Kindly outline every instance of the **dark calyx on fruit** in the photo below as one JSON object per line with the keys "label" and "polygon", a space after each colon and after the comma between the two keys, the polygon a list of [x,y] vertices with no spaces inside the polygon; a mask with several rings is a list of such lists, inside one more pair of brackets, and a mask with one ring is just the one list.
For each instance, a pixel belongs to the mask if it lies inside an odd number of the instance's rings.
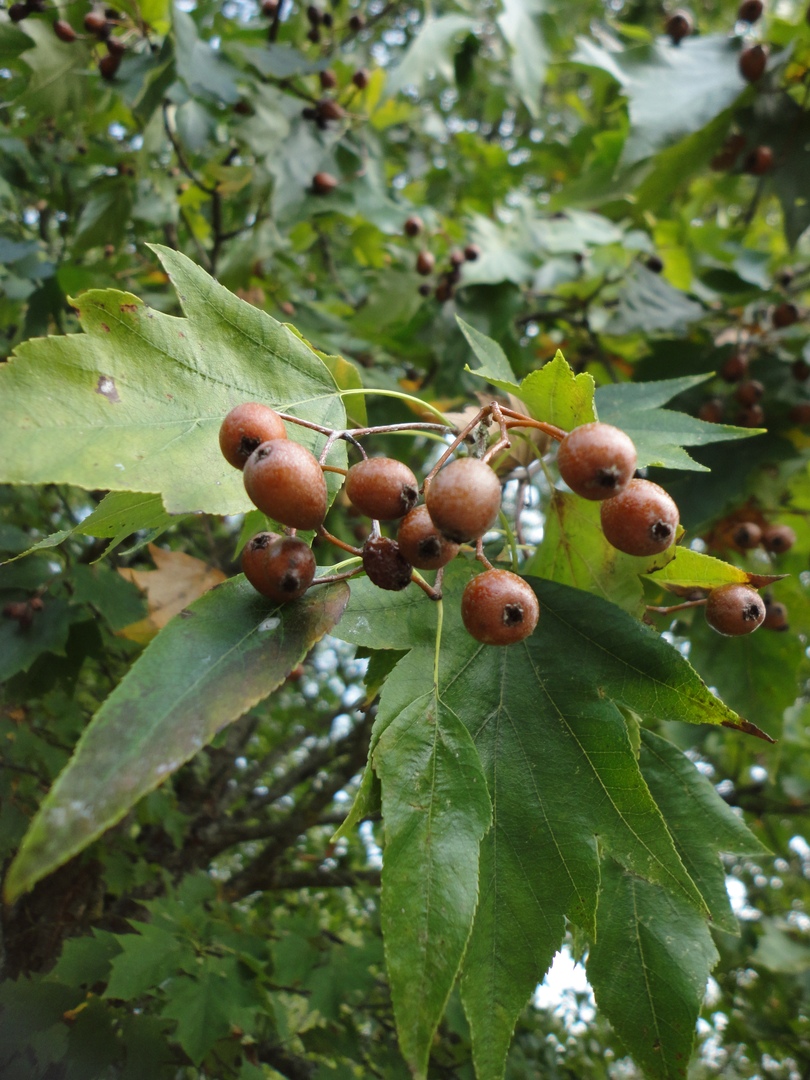
{"label": "dark calyx on fruit", "polygon": [[759,525],[753,522],[742,522],[736,526],[732,534],[732,539],[735,545],[743,550],[749,550],[755,548],[760,544],[762,537],[762,530]]}
{"label": "dark calyx on fruit", "polygon": [[611,545],[624,553],[637,556],[650,556],[664,551],[674,542],[679,522],[679,514],[677,506],[669,494],[657,484],[643,479],[632,479],[623,492],[614,498],[603,501],[600,508],[602,529],[606,538]]}
{"label": "dark calyx on fruit", "polygon": [[426,506],[414,507],[402,520],[398,529],[397,541],[404,556],[416,569],[437,570],[449,563],[458,553],[459,545],[443,536],[436,527],[431,519]]}
{"label": "dark calyx on fruit", "polygon": [[402,518],[415,504],[418,497],[418,483],[413,473],[403,462],[388,458],[370,458],[354,465],[349,469],[346,479],[346,494],[353,506],[368,517],[380,520],[392,520]]}
{"label": "dark calyx on fruit", "polygon": [[461,604],[462,622],[473,638],[484,644],[502,646],[516,643],[528,637],[535,630],[540,614],[537,598],[528,583],[512,572],[498,569],[490,569],[472,579],[464,589]]}
{"label": "dark calyx on fruit", "polygon": [[286,427],[280,415],[273,409],[260,403],[248,402],[237,406],[227,414],[220,428],[219,441],[221,451],[228,462],[236,468],[243,469],[248,458],[262,443],[286,438]]}
{"label": "dark calyx on fruit", "polygon": [[766,615],[765,603],[756,591],[751,586],[741,583],[728,583],[712,590],[706,601],[705,612],[706,622],[717,632],[726,636],[741,636],[752,632],[762,624]]}
{"label": "dark calyx on fruit", "polygon": [[298,598],[308,589],[313,580],[316,568],[315,559],[308,545],[302,540],[296,537],[283,537],[276,540],[267,547],[264,558],[265,578],[264,595],[279,603],[284,603]]}
{"label": "dark calyx on fruit", "polygon": [[243,472],[245,488],[250,499],[267,516],[291,528],[316,529],[323,523],[328,503],[328,493],[322,470],[316,458],[303,446],[288,439],[277,439],[261,444],[249,457]]}
{"label": "dark calyx on fruit", "polygon": [[489,466],[477,458],[460,458],[447,465],[435,476],[426,492],[426,505],[433,523],[444,536],[457,543],[473,540],[483,536],[492,526],[497,519],[501,503],[501,486],[497,476]]}
{"label": "dark calyx on fruit", "polygon": [[557,464],[562,478],[574,493],[591,500],[602,500],[614,497],[622,491],[633,477],[637,462],[635,447],[631,439],[621,430],[611,425],[595,422],[574,428],[562,441],[558,450]]}
{"label": "dark calyx on fruit", "polygon": [[362,552],[363,569],[374,585],[386,591],[400,591],[407,587],[411,580],[412,567],[401,551],[396,541],[383,537],[371,537],[365,542]]}
{"label": "dark calyx on fruit", "polygon": [[751,83],[758,81],[764,73],[767,65],[768,55],[768,48],[760,44],[755,44],[743,50],[740,55],[738,64],[740,73],[745,80]]}

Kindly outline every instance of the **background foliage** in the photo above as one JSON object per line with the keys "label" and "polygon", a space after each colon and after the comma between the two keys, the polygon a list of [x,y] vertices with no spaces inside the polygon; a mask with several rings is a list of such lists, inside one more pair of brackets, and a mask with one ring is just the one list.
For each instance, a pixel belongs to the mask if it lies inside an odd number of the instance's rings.
{"label": "background foliage", "polygon": [[[698,33],[672,46],[658,4],[598,0],[332,4],[315,20],[302,3],[125,1],[107,12],[121,65],[101,72],[111,47],[82,29],[89,5],[41,3],[0,13],[0,352],[0,480],[0,599],[8,613],[0,621],[0,846],[10,903],[2,910],[1,1072],[12,1080],[397,1076],[466,1077],[516,1077],[802,1077],[810,1073],[810,868],[808,740],[810,349],[808,345],[810,28],[803,5],[780,0],[753,26],[735,21],[736,3],[705,1],[694,9]],[[560,489],[543,447],[515,446],[507,503],[526,499],[523,572],[535,576],[544,616],[526,651],[482,649],[460,632],[457,596],[471,568],[463,559],[448,576],[439,663],[435,666],[436,608],[420,593],[382,594],[363,581],[317,589],[294,609],[273,613],[236,574],[240,545],[264,523],[215,446],[222,415],[253,397],[328,426],[435,419],[427,404],[456,416],[493,392],[518,395],[532,414],[568,427],[598,416],[629,431],[644,466],[677,498],[687,537],[669,565],[619,555],[602,540],[594,507]],[[698,608],[640,623],[646,605],[744,574],[791,576],[766,587],[789,608],[790,629],[731,641],[708,631]],[[533,991],[563,940],[595,988],[565,991],[549,1009]],[[735,522],[789,523],[798,541],[785,556],[740,551],[731,540]],[[372,445],[426,472],[436,442],[390,434]],[[739,74],[740,50],[759,39],[771,45],[766,73],[752,85]],[[338,495],[328,525],[350,542],[366,528]],[[730,378],[737,359],[764,390],[755,410]],[[455,270],[451,253],[471,243],[480,255]],[[432,276],[416,274],[421,249],[437,260]],[[751,172],[761,146],[772,150],[772,168]],[[78,33],[66,42],[52,28],[58,16]],[[416,239],[402,231],[413,213],[425,223]],[[322,172],[339,182],[325,195],[312,182]],[[321,564],[337,557],[316,541]]]}

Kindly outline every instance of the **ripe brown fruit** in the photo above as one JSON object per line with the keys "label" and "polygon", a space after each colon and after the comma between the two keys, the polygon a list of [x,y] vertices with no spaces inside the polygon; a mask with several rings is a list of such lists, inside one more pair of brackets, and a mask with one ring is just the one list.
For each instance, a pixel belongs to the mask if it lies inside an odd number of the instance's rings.
{"label": "ripe brown fruit", "polygon": [[766,70],[768,55],[768,47],[758,43],[746,48],[741,52],[738,63],[740,73],[744,79],[750,83],[754,83],[760,79]]}
{"label": "ripe brown fruit", "polygon": [[108,52],[117,56],[122,56],[126,50],[126,45],[120,38],[110,37],[107,41],[106,45],[107,45]]}
{"label": "ripe brown fruit", "polygon": [[501,487],[497,476],[489,466],[477,458],[458,458],[443,468],[434,478],[426,491],[425,504],[432,521],[443,535],[457,543],[473,540],[483,536],[492,526],[497,519],[501,503]]}
{"label": "ripe brown fruit", "polygon": [[722,398],[711,398],[704,402],[701,406],[698,412],[698,418],[706,422],[715,423],[721,423],[723,418],[724,408],[724,403]]}
{"label": "ripe brown fruit", "polygon": [[466,261],[476,261],[481,255],[481,249],[479,245],[472,243],[464,247],[464,256]]}
{"label": "ripe brown fruit", "polygon": [[756,404],[761,400],[764,393],[764,387],[762,383],[757,380],[747,380],[739,383],[734,396],[739,403],[746,406],[751,406]]}
{"label": "ripe brown fruit", "polygon": [[360,68],[355,71],[352,76],[352,82],[358,89],[363,90],[368,86],[369,80],[369,74],[367,70],[363,68]]}
{"label": "ripe brown fruit", "polygon": [[576,494],[591,500],[602,500],[614,497],[624,489],[632,478],[637,462],[635,447],[631,439],[620,429],[608,424],[593,422],[573,429],[562,441],[558,450],[557,461],[560,474],[566,483]]}
{"label": "ripe brown fruit", "polygon": [[[312,551],[304,541],[296,537],[275,537],[256,552],[255,562],[247,561],[254,575],[250,575],[245,567],[246,561],[243,554],[243,569],[250,582],[261,594],[278,603],[285,603],[298,598],[308,589],[314,579],[316,564]],[[259,537],[273,537],[269,532]]]}
{"label": "ripe brown fruit", "polygon": [[280,415],[269,407],[259,403],[249,402],[237,406],[227,414],[220,428],[219,443],[221,451],[229,464],[238,469],[243,469],[248,458],[262,443],[286,438],[286,427]]}
{"label": "ripe brown fruit", "polygon": [[706,620],[710,627],[724,636],[741,636],[752,632],[760,626],[764,620],[766,611],[764,602],[755,589],[743,583],[728,583],[712,590],[707,599],[704,611]]}
{"label": "ripe brown fruit", "polygon": [[810,425],[810,402],[806,401],[797,404],[791,407],[789,411],[789,420],[793,423],[799,426],[806,426]]}
{"label": "ripe brown fruit", "polygon": [[76,39],[76,32],[70,24],[64,20],[58,19],[53,23],[55,35],[62,41],[66,43],[73,43]]}
{"label": "ripe brown fruit", "polygon": [[336,121],[341,119],[346,115],[344,110],[333,98],[322,98],[317,104],[317,112],[319,117],[326,121]]}
{"label": "ripe brown fruit", "polygon": [[353,14],[349,20],[349,27],[352,32],[356,33],[361,31],[365,27],[366,23],[365,17],[361,14]]}
{"label": "ripe brown fruit", "polygon": [[437,570],[449,563],[458,553],[459,545],[443,536],[436,527],[431,519],[426,506],[413,507],[403,519],[399,526],[397,541],[403,555],[414,568],[425,570]]}
{"label": "ripe brown fruit", "polygon": [[785,604],[773,600],[769,598],[765,598],[765,617],[762,624],[763,628],[783,632],[789,630],[788,614],[788,610]]}
{"label": "ripe brown fruit", "polygon": [[625,553],[636,556],[650,556],[664,551],[674,542],[679,522],[679,514],[677,506],[669,494],[657,484],[643,479],[632,479],[622,493],[615,497],[603,501],[600,508],[601,523],[605,537],[612,546]]}
{"label": "ripe brown fruit", "polygon": [[255,505],[269,517],[291,528],[316,529],[322,524],[327,510],[328,493],[322,470],[316,458],[303,446],[288,439],[277,439],[261,444],[248,458],[243,471],[246,492]]}
{"label": "ripe brown fruit", "polygon": [[413,215],[406,219],[403,229],[406,235],[410,237],[415,237],[421,233],[424,227],[424,223],[420,217]]}
{"label": "ripe brown fruit", "polygon": [[371,582],[383,590],[392,591],[400,591],[407,587],[411,580],[412,567],[401,551],[396,541],[383,537],[371,537],[364,544],[362,554],[363,568]]}
{"label": "ripe brown fruit", "polygon": [[440,303],[444,303],[451,299],[454,294],[454,290],[450,282],[446,277],[436,286],[435,293],[436,300]]}
{"label": "ripe brown fruit", "polygon": [[462,620],[467,631],[478,641],[488,645],[505,646],[524,640],[535,630],[540,614],[538,601],[533,591],[526,581],[510,571],[490,569],[472,579],[465,588],[462,596],[461,609]]}
{"label": "ripe brown fruit", "polygon": [[244,547],[241,558],[241,569],[250,584],[259,592],[263,594],[264,576],[264,563],[266,552],[270,545],[282,537],[278,534],[273,532],[265,531],[253,536]]}
{"label": "ripe brown fruit", "polygon": [[730,355],[724,363],[720,370],[720,376],[725,381],[731,383],[740,381],[746,374],[748,369],[748,359],[743,355],[738,353]]}
{"label": "ripe brown fruit", "polygon": [[418,253],[416,264],[417,273],[423,276],[427,276],[431,274],[435,266],[435,256],[429,251],[423,250]]}
{"label": "ripe brown fruit", "polygon": [[418,290],[419,294],[424,297],[428,297],[432,294],[433,290],[432,286],[428,283],[423,283],[419,285]]}
{"label": "ripe brown fruit", "polygon": [[345,486],[346,495],[357,510],[371,518],[381,520],[392,520],[402,518],[416,503],[418,496],[418,483],[413,473],[403,462],[389,458],[370,458],[353,465],[348,471]]}
{"label": "ripe brown fruit", "polygon": [[326,90],[333,89],[337,86],[338,82],[336,73],[331,69],[327,69],[320,72],[319,79],[321,87]]}
{"label": "ripe brown fruit", "polygon": [[22,21],[29,15],[29,10],[26,4],[21,2],[17,2],[10,5],[8,9],[9,18],[15,23]]}
{"label": "ripe brown fruit", "polygon": [[318,26],[322,20],[322,12],[314,5],[309,5],[306,11],[307,17],[312,26]]}
{"label": "ripe brown fruit", "polygon": [[120,67],[121,59],[120,55],[113,53],[107,53],[98,60],[98,69],[103,78],[108,81],[112,80]]}
{"label": "ripe brown fruit", "polygon": [[799,319],[799,311],[795,304],[788,302],[783,302],[776,306],[771,313],[771,320],[774,327],[778,329],[782,329],[790,326],[796,323]]}
{"label": "ripe brown fruit", "polygon": [[762,530],[759,525],[753,522],[742,522],[736,526],[732,534],[732,540],[737,547],[743,550],[749,550],[755,548],[760,544],[762,536]]}
{"label": "ripe brown fruit", "polygon": [[332,175],[326,172],[320,172],[314,175],[312,182],[312,192],[316,195],[325,195],[331,193],[338,185],[338,180]]}
{"label": "ripe brown fruit", "polygon": [[763,530],[762,543],[766,550],[774,554],[783,554],[792,548],[796,541],[796,534],[789,526],[777,524],[768,526]]}
{"label": "ripe brown fruit", "polygon": [[652,272],[658,274],[662,272],[664,268],[664,264],[660,257],[656,255],[650,255],[645,263],[646,268]]}
{"label": "ripe brown fruit", "polygon": [[459,249],[453,249],[449,255],[449,260],[452,267],[457,268],[463,264],[465,260],[464,252]]}
{"label": "ripe brown fruit", "polygon": [[735,423],[739,426],[753,428],[763,427],[765,419],[764,409],[759,405],[755,403],[743,409],[735,418]]}
{"label": "ripe brown fruit", "polygon": [[737,14],[737,20],[751,24],[757,22],[762,15],[764,8],[763,0],[742,0],[739,6]]}
{"label": "ripe brown fruit", "polygon": [[279,6],[279,0],[262,0],[261,8],[264,15],[270,17],[275,16]]}
{"label": "ripe brown fruit", "polygon": [[744,171],[753,175],[764,175],[771,171],[773,164],[773,152],[770,147],[762,145],[755,148],[746,156],[744,163]]}
{"label": "ripe brown fruit", "polygon": [[803,382],[810,378],[810,365],[802,357],[793,362],[791,366],[791,373],[794,379],[799,382]]}
{"label": "ripe brown fruit", "polygon": [[694,25],[692,17],[689,13],[683,10],[679,9],[669,16],[666,22],[665,29],[672,42],[677,45],[682,40],[693,33]]}

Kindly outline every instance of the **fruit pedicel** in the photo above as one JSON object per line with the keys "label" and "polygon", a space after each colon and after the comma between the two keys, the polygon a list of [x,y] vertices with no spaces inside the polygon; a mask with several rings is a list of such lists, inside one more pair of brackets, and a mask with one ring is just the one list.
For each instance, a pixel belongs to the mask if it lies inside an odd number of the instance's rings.
{"label": "fruit pedicel", "polygon": [[[363,573],[382,590],[399,591],[415,583],[433,600],[440,600],[443,569],[465,545],[472,545],[483,570],[468,582],[461,599],[462,622],[473,638],[486,645],[501,646],[518,643],[533,633],[541,614],[537,598],[529,584],[515,572],[493,567],[483,551],[483,538],[493,529],[501,513],[502,482],[491,462],[511,445],[509,434],[514,428],[538,429],[558,442],[557,463],[561,478],[575,495],[600,503],[600,520],[605,539],[618,550],[636,557],[664,553],[677,539],[680,517],[676,503],[662,487],[636,475],[637,458],[634,443],[624,431],[603,422],[586,423],[568,432],[495,403],[483,407],[455,437],[421,484],[406,464],[390,457],[368,457],[360,438],[395,431],[451,433],[444,424],[418,423],[335,431],[249,401],[231,410],[221,425],[219,441],[225,459],[243,473],[246,492],[259,510],[286,529],[284,534],[262,532],[250,539],[242,554],[242,572],[258,592],[279,604],[294,601],[314,585],[351,578]],[[670,608],[651,608],[663,612],[701,604],[710,627],[727,637],[748,634],[761,625],[783,630],[787,625],[784,605],[768,605],[750,584],[729,583],[710,590],[707,596]],[[344,477],[344,494],[357,513],[371,519],[371,534],[360,549],[330,534],[324,526],[329,501],[324,472],[337,472]],[[295,535],[298,530],[310,530],[350,555],[351,569],[317,578],[315,559],[308,543]],[[794,538],[786,525],[764,529],[749,522],[734,535],[741,550],[761,543],[774,555],[788,550]],[[347,470],[326,464],[329,448],[340,438],[360,452],[361,459]],[[288,424],[298,425],[326,436],[320,459],[288,435]],[[478,456],[456,456],[463,444],[480,445],[490,423],[498,425],[499,438]],[[380,534],[380,521],[399,522],[396,540]],[[437,571],[433,586],[422,577],[419,570]]]}

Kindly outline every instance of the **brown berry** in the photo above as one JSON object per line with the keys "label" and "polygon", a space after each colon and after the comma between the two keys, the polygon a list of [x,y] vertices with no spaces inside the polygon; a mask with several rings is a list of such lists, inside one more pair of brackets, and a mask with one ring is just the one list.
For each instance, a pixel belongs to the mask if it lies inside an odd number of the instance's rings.
{"label": "brown berry", "polygon": [[322,89],[328,90],[333,89],[337,86],[338,80],[335,72],[331,69],[327,69],[320,72],[319,79]]}
{"label": "brown berry", "polygon": [[29,10],[26,4],[21,2],[14,2],[8,9],[9,18],[15,23],[22,21],[30,14]]}
{"label": "brown berry", "polygon": [[352,32],[356,33],[360,31],[365,27],[366,23],[365,17],[361,14],[353,14],[349,20],[349,27]]}
{"label": "brown berry", "polygon": [[805,401],[794,405],[789,411],[789,420],[793,423],[799,426],[806,426],[810,425],[810,402]]}
{"label": "brown berry", "polygon": [[773,152],[770,147],[762,145],[755,148],[746,156],[744,163],[744,171],[753,175],[763,175],[768,173],[773,168]]}
{"label": "brown berry", "polygon": [[775,307],[771,314],[771,321],[774,327],[778,329],[782,329],[790,326],[796,323],[799,319],[799,312],[797,307],[793,303],[787,302],[783,302]]}
{"label": "brown berry", "polygon": [[312,192],[316,195],[325,195],[331,193],[338,185],[338,180],[332,175],[326,172],[319,172],[313,177],[312,184]]}
{"label": "brown berry", "polygon": [[432,294],[433,290],[432,286],[428,283],[423,283],[419,285],[418,290],[419,294],[424,297],[428,297]]}
{"label": "brown berry", "polygon": [[757,380],[747,380],[739,383],[734,396],[739,403],[746,406],[750,406],[756,404],[761,400],[764,393],[764,387],[762,383]]}
{"label": "brown berry", "polygon": [[764,411],[761,405],[755,403],[743,409],[735,418],[735,423],[739,426],[753,428],[763,427],[765,419]]}
{"label": "brown berry", "polygon": [[436,300],[440,303],[444,303],[451,299],[454,294],[454,290],[450,282],[446,277],[436,286],[435,293]]}
{"label": "brown berry", "polygon": [[418,253],[416,264],[417,273],[423,276],[427,276],[431,274],[435,266],[435,258],[433,254],[427,250],[423,250]]}
{"label": "brown berry", "polygon": [[119,57],[123,55],[126,50],[126,45],[120,38],[111,37],[107,40],[106,44],[108,52]]}
{"label": "brown berry", "polygon": [[320,43],[321,39],[320,31],[318,26],[312,26],[308,32],[306,36],[309,41],[315,44]]}
{"label": "brown berry", "polygon": [[791,366],[791,373],[794,379],[799,382],[807,381],[810,376],[810,365],[802,358],[798,358]]}
{"label": "brown berry", "polygon": [[314,5],[309,5],[306,11],[307,17],[312,26],[318,26],[322,20],[322,12]]}
{"label": "brown berry", "polygon": [[664,264],[660,257],[656,255],[650,255],[645,263],[646,268],[652,272],[658,274],[662,272],[664,268]]}
{"label": "brown berry", "polygon": [[397,539],[402,554],[414,568],[426,570],[437,570],[449,563],[458,553],[459,545],[443,536],[436,527],[431,518],[425,505],[412,508],[399,524]]}
{"label": "brown berry", "polygon": [[774,554],[783,554],[792,548],[796,541],[796,534],[790,526],[777,524],[768,526],[762,532],[762,543],[766,550]]}
{"label": "brown berry", "polygon": [[740,381],[746,374],[748,369],[748,359],[743,355],[738,353],[730,355],[726,360],[720,370],[720,376],[725,381],[731,383]]}
{"label": "brown berry", "polygon": [[317,105],[317,111],[319,116],[326,121],[336,121],[341,119],[346,115],[344,110],[333,98],[322,98]]}
{"label": "brown berry", "polygon": [[704,402],[701,406],[698,412],[698,418],[706,422],[715,423],[721,423],[723,418],[724,408],[724,403],[722,398],[711,398]]}
{"label": "brown berry", "polygon": [[328,494],[322,470],[316,458],[303,446],[288,439],[277,439],[261,444],[248,458],[243,471],[246,492],[255,505],[269,517],[291,528],[316,529],[322,524],[327,510]]}
{"label": "brown berry", "polygon": [[533,633],[538,621],[540,612],[536,595],[526,581],[510,571],[495,569],[490,569],[472,579],[466,586],[462,595],[461,610],[463,624],[472,637],[484,644],[496,646],[506,646],[523,640]]}
{"label": "brown berry", "polygon": [[264,15],[270,17],[275,16],[279,6],[279,0],[262,0],[261,8]]}
{"label": "brown berry", "polygon": [[558,449],[557,462],[561,477],[576,494],[591,500],[602,500],[614,497],[625,488],[633,476],[637,462],[635,447],[631,439],[623,431],[609,424],[594,422],[573,429],[562,441]]}
{"label": "brown berry", "polygon": [[264,591],[264,561],[266,552],[272,543],[281,538],[278,533],[264,531],[253,536],[244,547],[241,558],[241,569],[247,579],[254,588],[262,594]]}
{"label": "brown berry", "polygon": [[377,587],[389,591],[400,591],[408,586],[411,580],[412,567],[401,551],[396,541],[385,537],[371,537],[365,543],[362,550],[362,558],[363,568],[369,578]]}
{"label": "brown berry", "polygon": [[[261,594],[278,603],[285,603],[298,598],[308,589],[314,578],[316,567],[314,555],[306,542],[296,537],[277,537],[264,546],[257,556],[258,571],[255,580],[245,571],[246,577]],[[272,536],[272,534],[259,534],[263,536]]]}
{"label": "brown berry", "polygon": [[64,20],[58,19],[53,23],[55,35],[62,41],[66,43],[73,43],[76,39],[76,32],[70,24]]}
{"label": "brown berry", "polygon": [[481,255],[481,249],[479,245],[472,243],[464,247],[464,254],[465,260],[470,262],[478,260]]}
{"label": "brown berry", "polygon": [[666,23],[665,29],[672,42],[677,45],[682,40],[692,34],[694,27],[692,16],[686,11],[679,9],[669,16]]}
{"label": "brown berry", "polygon": [[381,520],[392,520],[402,518],[415,505],[418,495],[418,483],[413,473],[403,462],[389,458],[370,458],[353,465],[346,476],[345,491],[352,505],[361,513],[371,518]]}
{"label": "brown berry", "polygon": [[760,544],[762,536],[762,530],[759,525],[753,522],[741,522],[735,528],[732,534],[732,540],[737,547],[743,550],[749,550],[755,548]]}
{"label": "brown berry", "polygon": [[742,50],[738,63],[740,73],[745,80],[751,83],[758,81],[765,72],[768,58],[768,51],[767,46],[757,43]]}
{"label": "brown berry", "polygon": [[781,632],[789,630],[788,614],[788,610],[785,604],[765,598],[765,617],[762,624],[763,628]]}
{"label": "brown berry", "polygon": [[442,534],[457,543],[473,540],[483,536],[493,525],[497,519],[501,503],[501,487],[497,476],[489,466],[477,458],[458,458],[443,468],[433,479],[426,491],[426,505],[431,519]]}
{"label": "brown berry", "polygon": [[465,262],[465,258],[463,251],[459,249],[454,249],[450,252],[449,257],[450,263],[453,268],[458,268]]}
{"label": "brown berry", "polygon": [[745,22],[752,24],[758,21],[762,15],[764,8],[763,0],[742,0],[739,6],[737,14],[737,21]]}
{"label": "brown berry", "polygon": [[753,632],[761,625],[765,617],[765,603],[754,588],[742,583],[731,582],[711,590],[704,609],[706,621],[712,629],[725,636],[739,636]]}
{"label": "brown berry", "polygon": [[98,69],[103,78],[108,81],[112,80],[120,67],[121,57],[113,53],[108,53],[98,59]]}
{"label": "brown berry", "polygon": [[246,461],[257,447],[266,442],[286,438],[286,427],[280,415],[269,407],[259,403],[249,402],[237,406],[226,415],[219,432],[219,443],[222,454],[234,468],[243,469]]}
{"label": "brown berry", "polygon": [[622,493],[615,497],[603,501],[600,508],[601,523],[605,537],[612,546],[625,553],[636,556],[650,556],[664,551],[674,542],[679,524],[679,514],[677,506],[669,494],[657,484],[643,479],[632,479]]}
{"label": "brown berry", "polygon": [[367,70],[363,68],[360,68],[355,71],[352,76],[352,82],[358,89],[363,90],[368,86],[369,80],[369,74]]}
{"label": "brown berry", "polygon": [[421,233],[424,227],[424,223],[420,217],[414,215],[405,220],[403,229],[406,235],[410,237],[415,237]]}

